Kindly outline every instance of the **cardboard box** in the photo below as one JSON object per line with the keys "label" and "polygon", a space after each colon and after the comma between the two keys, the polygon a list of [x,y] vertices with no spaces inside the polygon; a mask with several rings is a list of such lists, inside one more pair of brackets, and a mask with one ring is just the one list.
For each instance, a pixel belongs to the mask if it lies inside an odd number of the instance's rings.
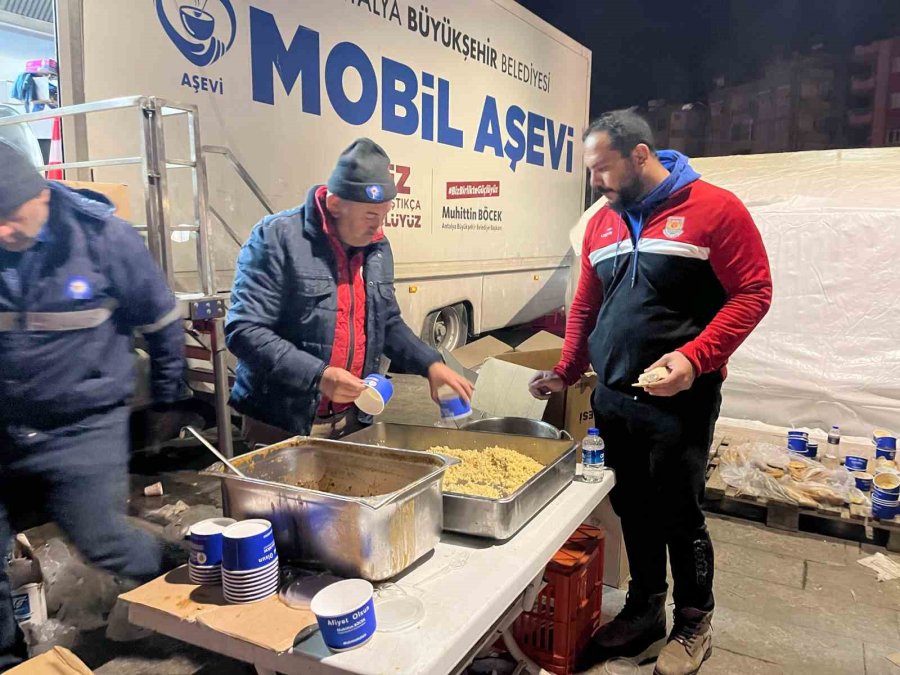
{"label": "cardboard box", "polygon": [[613,510],[611,503],[608,499],[604,499],[588,519],[586,523],[603,529],[605,533],[603,585],[626,590],[630,577],[630,569],[625,548],[620,520]]}
{"label": "cardboard box", "polygon": [[92,671],[70,651],[61,647],[55,647],[49,651],[36,657],[8,671],[8,675],[91,675]]}
{"label": "cardboard box", "polygon": [[141,606],[188,624],[198,623],[213,630],[279,653],[291,650],[298,633],[316,624],[316,619],[311,611],[292,609],[275,597],[245,605],[232,605],[225,602],[221,586],[198,586],[190,582],[186,565],[121,596],[121,599],[133,605]]}
{"label": "cardboard box", "polygon": [[443,353],[447,365],[477,385],[472,403],[474,409],[490,416],[511,416],[541,419],[560,429],[566,430],[577,441],[585,437],[594,420],[590,397],[596,384],[596,375],[588,374],[565,392],[552,396],[549,402],[536,401],[529,393],[528,384],[537,371],[552,369],[559,361],[564,339],[542,330],[515,348],[493,337],[482,338],[450,353]]}
{"label": "cardboard box", "polygon": [[[552,396],[543,413],[542,419],[553,425],[570,433],[575,440],[579,441],[587,435],[587,429],[593,426],[594,418],[591,402],[592,393],[596,385],[596,375],[592,373],[585,376],[577,383],[569,387],[566,391]],[[552,369],[560,361],[561,349],[553,348],[535,351],[515,352],[495,356],[492,360],[516,365],[523,369],[519,382],[505,393],[508,405],[514,400],[527,398],[533,400],[526,385],[537,371]],[[483,367],[483,373],[489,367],[490,359]]]}
{"label": "cardboard box", "polygon": [[115,208],[116,215],[124,220],[131,221],[132,215],[130,198],[128,185],[123,184],[90,182],[68,181],[58,181],[61,183],[75,190],[86,189],[100,193],[109,198]]}

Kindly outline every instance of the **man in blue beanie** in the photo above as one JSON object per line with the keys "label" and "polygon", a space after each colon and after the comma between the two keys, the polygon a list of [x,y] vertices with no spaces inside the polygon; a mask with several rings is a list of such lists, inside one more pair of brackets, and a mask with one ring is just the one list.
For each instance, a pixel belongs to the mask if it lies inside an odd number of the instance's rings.
{"label": "man in blue beanie", "polygon": [[467,401],[473,392],[470,383],[446,366],[438,353],[424,344],[402,320],[395,295],[393,256],[382,229],[397,192],[386,152],[369,138],[358,139],[342,153],[327,184],[311,187],[304,205],[263,219],[255,228],[240,253],[226,327],[227,347],[240,359],[230,404],[245,416],[245,434],[251,445],[276,442],[297,434],[336,438],[347,434],[372,420],[353,405],[365,388],[362,377],[377,371],[383,354],[404,371],[427,377],[435,401],[439,387],[448,386]]}
{"label": "man in blue beanie", "polygon": [[[101,195],[46,182],[22,153],[0,140],[0,561],[4,561],[13,529],[33,511],[44,509],[92,564],[128,579],[147,580],[162,571],[164,549],[160,542],[128,524],[125,513],[128,490],[129,414],[128,400],[134,389],[133,332],[143,333],[152,362],[152,392],[157,405],[171,404],[180,396],[184,363],[181,313],[161,271],[133,226],[115,217],[110,203]],[[14,619],[9,580],[0,562],[0,673],[27,657],[23,636]]]}

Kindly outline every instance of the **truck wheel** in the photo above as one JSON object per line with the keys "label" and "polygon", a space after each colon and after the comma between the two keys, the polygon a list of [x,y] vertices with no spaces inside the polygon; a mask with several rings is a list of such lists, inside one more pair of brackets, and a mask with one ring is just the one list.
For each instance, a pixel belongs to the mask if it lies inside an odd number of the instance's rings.
{"label": "truck wheel", "polygon": [[443,349],[450,351],[466,345],[468,337],[468,319],[466,307],[462,305],[455,305],[430,313],[424,323],[422,338],[424,342],[435,349]]}

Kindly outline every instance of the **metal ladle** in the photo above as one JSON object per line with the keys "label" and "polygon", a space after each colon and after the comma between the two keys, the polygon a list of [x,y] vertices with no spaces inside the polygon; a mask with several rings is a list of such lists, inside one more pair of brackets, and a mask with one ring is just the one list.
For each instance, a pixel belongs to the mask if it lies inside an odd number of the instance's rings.
{"label": "metal ladle", "polygon": [[182,428],[182,437],[185,431],[186,431],[193,435],[204,447],[212,453],[226,466],[232,471],[239,476],[246,479],[248,477],[238,469],[226,458],[210,443],[196,430],[190,426]]}

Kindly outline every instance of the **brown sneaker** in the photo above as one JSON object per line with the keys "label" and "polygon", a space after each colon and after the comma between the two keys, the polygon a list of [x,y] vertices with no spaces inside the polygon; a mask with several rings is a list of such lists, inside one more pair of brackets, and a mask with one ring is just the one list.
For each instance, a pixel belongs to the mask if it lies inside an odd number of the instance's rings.
{"label": "brown sneaker", "polygon": [[668,642],[661,652],[655,666],[654,675],[694,675],[698,673],[703,663],[712,655],[712,629],[711,625],[712,613],[689,608],[675,611],[675,623]]}
{"label": "brown sneaker", "polygon": [[626,597],[625,605],[620,613],[611,621],[600,628],[577,660],[576,672],[584,672],[597,664],[615,657],[636,657],[666,636],[666,620],[665,611],[666,593],[647,595],[632,591]]}

